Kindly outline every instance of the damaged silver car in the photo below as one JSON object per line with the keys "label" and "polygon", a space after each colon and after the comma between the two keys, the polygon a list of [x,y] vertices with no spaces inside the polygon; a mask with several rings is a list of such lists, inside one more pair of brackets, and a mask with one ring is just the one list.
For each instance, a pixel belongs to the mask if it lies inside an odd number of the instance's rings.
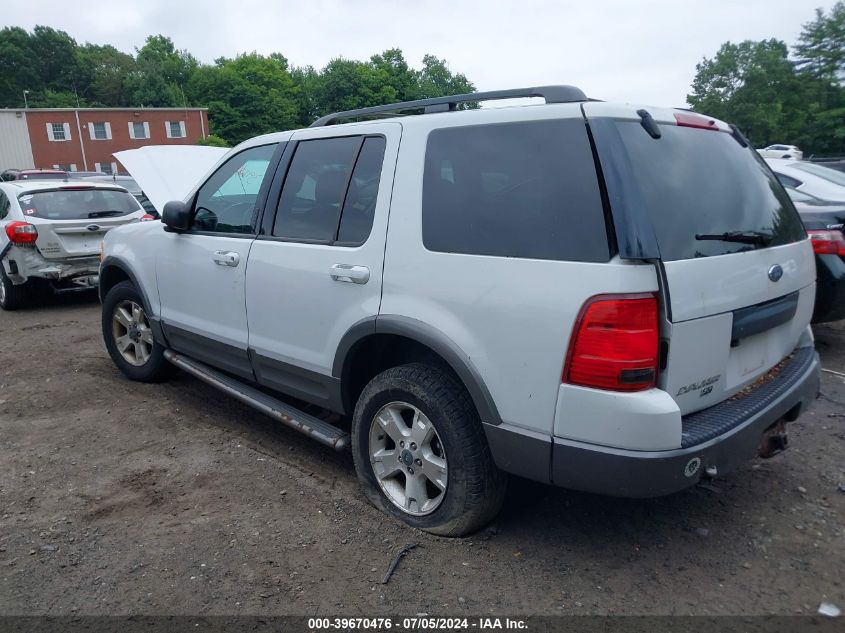
{"label": "damaged silver car", "polygon": [[124,188],[111,184],[90,182],[15,181],[0,183],[0,309],[11,310],[21,307],[34,292],[59,291],[97,286],[100,244],[105,233],[116,226],[139,221],[145,213],[138,201]]}

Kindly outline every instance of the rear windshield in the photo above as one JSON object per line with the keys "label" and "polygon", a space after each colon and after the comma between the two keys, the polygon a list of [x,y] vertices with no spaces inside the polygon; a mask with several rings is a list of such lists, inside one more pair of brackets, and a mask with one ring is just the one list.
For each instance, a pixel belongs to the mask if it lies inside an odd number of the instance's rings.
{"label": "rear windshield", "polygon": [[[805,239],[806,235],[794,206],[781,185],[755,151],[742,146],[728,133],[671,125],[660,125],[661,137],[654,140],[638,122],[618,121],[609,130],[616,130],[629,160],[626,170],[633,182],[626,185],[628,202],[642,207],[651,219],[662,260],[669,261],[721,255],[785,244]],[[718,240],[712,237],[726,233],[738,233],[763,236],[760,243]]]}
{"label": "rear windshield", "polygon": [[63,189],[21,194],[18,199],[24,216],[63,220],[86,219],[123,216],[141,209],[140,204],[132,195],[124,191],[108,189],[81,189],[75,190]]}

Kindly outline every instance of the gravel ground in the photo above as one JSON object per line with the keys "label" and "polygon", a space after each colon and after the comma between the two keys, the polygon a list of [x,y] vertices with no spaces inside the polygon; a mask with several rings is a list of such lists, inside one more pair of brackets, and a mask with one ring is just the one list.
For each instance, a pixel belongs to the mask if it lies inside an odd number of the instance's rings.
{"label": "gravel ground", "polygon": [[[0,614],[335,614],[353,616],[436,614],[814,614],[822,601],[845,605],[845,381],[831,372],[822,375],[822,398],[791,427],[791,449],[770,460],[758,460],[708,485],[656,500],[620,500],[572,492],[513,479],[504,511],[493,525],[468,539],[443,539],[408,529],[369,506],[357,488],[351,457],[331,452],[184,375],[162,386],[127,382],[109,361],[99,334],[99,307],[94,296],[54,298],[42,306],[0,316]],[[845,322],[816,328],[817,342],[825,368],[845,373]],[[420,544],[402,562],[388,585],[379,584],[396,551],[408,543]]]}

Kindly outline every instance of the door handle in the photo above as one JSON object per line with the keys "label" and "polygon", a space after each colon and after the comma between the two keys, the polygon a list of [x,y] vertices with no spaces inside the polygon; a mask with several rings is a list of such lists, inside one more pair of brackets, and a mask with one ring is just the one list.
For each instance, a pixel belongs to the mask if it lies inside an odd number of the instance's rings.
{"label": "door handle", "polygon": [[334,281],[359,284],[366,284],[370,276],[370,272],[368,268],[364,266],[351,265],[345,264],[333,264],[330,269],[330,276]]}
{"label": "door handle", "polygon": [[215,251],[213,257],[213,262],[217,265],[235,267],[239,265],[240,257],[238,253],[230,251]]}

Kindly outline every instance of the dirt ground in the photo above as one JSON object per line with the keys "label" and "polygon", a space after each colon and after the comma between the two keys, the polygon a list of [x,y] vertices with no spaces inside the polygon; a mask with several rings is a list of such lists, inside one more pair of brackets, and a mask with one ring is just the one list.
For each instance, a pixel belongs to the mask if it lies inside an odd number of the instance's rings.
{"label": "dirt ground", "polygon": [[[504,510],[493,525],[469,539],[443,539],[408,529],[369,506],[358,489],[350,455],[331,452],[187,376],[162,385],[130,384],[112,365],[101,341],[96,296],[54,298],[40,307],[0,315],[0,614],[270,614],[370,616],[380,615],[679,614],[813,614],[823,600],[845,608],[845,380],[829,372],[822,375],[822,399],[791,427],[791,449],[769,461],[758,460],[710,485],[652,501],[617,500],[513,480]],[[845,373],[845,324],[815,328],[824,368]],[[403,560],[389,584],[379,584],[396,551],[408,543],[420,544]]]}

